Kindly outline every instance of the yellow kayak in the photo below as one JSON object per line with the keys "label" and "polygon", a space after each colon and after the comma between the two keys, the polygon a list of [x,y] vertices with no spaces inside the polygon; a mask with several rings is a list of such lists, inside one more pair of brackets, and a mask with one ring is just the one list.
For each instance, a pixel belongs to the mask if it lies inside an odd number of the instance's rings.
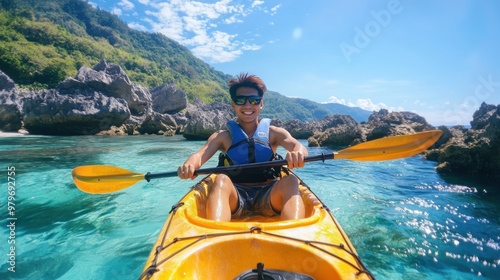
{"label": "yellow kayak", "polygon": [[300,187],[306,210],[306,217],[298,220],[282,221],[277,218],[252,217],[228,222],[218,222],[206,219],[205,202],[215,175],[209,175],[196,184],[172,209],[144,267],[141,279],[317,279],[374,279],[364,266],[347,236],[329,210],[303,182]]}

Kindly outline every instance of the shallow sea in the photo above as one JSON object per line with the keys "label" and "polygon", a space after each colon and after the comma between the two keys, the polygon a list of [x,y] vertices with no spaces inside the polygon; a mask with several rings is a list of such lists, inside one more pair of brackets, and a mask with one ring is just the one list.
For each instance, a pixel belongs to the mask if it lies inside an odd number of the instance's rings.
{"label": "shallow sea", "polygon": [[[172,205],[182,197],[195,182],[174,177],[141,182],[116,193],[104,195],[92,195],[81,192],[72,182],[71,170],[79,165],[96,164],[114,165],[140,173],[173,171],[193,152],[200,148],[204,142],[187,141],[180,137],[146,136],[108,137],[104,136],[54,137],[3,135],[0,139],[0,279],[137,279],[147,257]],[[475,181],[454,177],[442,177],[434,171],[435,163],[416,156],[406,159],[378,162],[360,162],[341,160],[307,163],[305,168],[294,170],[330,208],[346,231],[368,269],[379,279],[498,279],[500,272],[500,182]],[[334,151],[322,148],[309,148],[310,155]],[[203,167],[216,166],[214,158]],[[13,186],[15,181],[15,191],[10,193],[8,187]],[[15,263],[9,262],[13,255],[12,248],[15,255]],[[11,202],[9,211],[8,198]]]}

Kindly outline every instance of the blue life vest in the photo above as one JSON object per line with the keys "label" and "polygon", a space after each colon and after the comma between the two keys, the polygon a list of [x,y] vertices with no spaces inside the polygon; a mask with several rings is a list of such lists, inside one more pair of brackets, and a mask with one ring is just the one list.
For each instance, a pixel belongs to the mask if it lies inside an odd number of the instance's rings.
{"label": "blue life vest", "polygon": [[[275,155],[269,143],[269,128],[271,120],[266,117],[260,121],[256,130],[253,136],[249,137],[237,123],[232,120],[227,123],[228,131],[231,135],[232,141],[230,148],[219,156],[219,166],[237,165],[250,163],[270,161],[275,159]],[[268,168],[258,168],[244,169],[233,172],[226,173],[234,183],[251,182],[264,182],[270,179],[278,178],[279,174],[280,168]]]}

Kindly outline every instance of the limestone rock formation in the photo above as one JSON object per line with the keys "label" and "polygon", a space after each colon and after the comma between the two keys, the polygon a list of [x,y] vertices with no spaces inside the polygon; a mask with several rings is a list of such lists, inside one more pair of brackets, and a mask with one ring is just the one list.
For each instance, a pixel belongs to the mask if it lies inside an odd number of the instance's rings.
{"label": "limestone rock formation", "polygon": [[309,146],[348,146],[358,142],[362,140],[362,132],[360,127],[356,121],[352,117],[345,115],[336,115],[334,116],[326,117],[323,122],[319,128],[320,130],[314,132],[313,136],[308,139]]}
{"label": "limestone rock formation", "polygon": [[96,91],[101,93],[106,96],[111,97],[124,99],[127,103],[132,115],[142,115],[148,113],[151,107],[151,94],[147,89],[139,85],[132,83],[124,71],[119,65],[109,64],[103,60],[92,69],[84,66],[80,68],[77,75],[73,78],[68,78],[59,85],[58,89],[61,94],[66,94],[71,95],[80,92]]}
{"label": "limestone rock formation", "polygon": [[187,100],[186,94],[182,90],[178,90],[173,83],[161,85],[154,89],[152,95],[147,88],[132,82],[120,66],[108,63],[103,60],[93,68],[81,67],[76,76],[65,80],[55,89],[34,91],[25,89],[19,92],[12,80],[0,71],[0,131],[17,131],[23,126],[32,134],[61,135],[83,135],[96,134],[121,135],[125,133],[129,135],[141,133],[171,135],[182,132],[186,128],[187,120],[180,111],[186,108]]}
{"label": "limestone rock formation", "polygon": [[23,99],[24,125],[27,130],[32,134],[55,135],[92,135],[97,133],[102,130],[106,130],[113,126],[120,126],[130,116],[130,112],[125,101],[120,98],[108,97],[98,92],[82,94],[62,95],[53,90],[49,90],[41,93],[30,93]]}
{"label": "limestone rock formation", "polygon": [[471,128],[467,129],[462,126],[456,126],[451,128],[443,127],[439,127],[443,131],[443,135],[434,148],[426,153],[427,158],[438,162],[437,171],[441,173],[447,173],[467,175],[495,177],[500,177],[500,105],[489,105],[483,102],[480,107],[474,114],[471,123]]}
{"label": "limestone rock formation", "polygon": [[0,131],[9,132],[17,132],[22,126],[22,106],[22,102],[20,99],[18,91],[13,81],[4,73],[0,70]]}
{"label": "limestone rock formation", "polygon": [[206,140],[209,136],[215,132],[226,128],[226,123],[235,117],[235,114],[230,105],[217,102],[207,105],[198,100],[191,106],[189,106],[186,116],[189,120],[183,135],[187,140]]}
{"label": "limestone rock formation", "polygon": [[174,83],[168,83],[159,86],[153,89],[151,93],[152,95],[152,102],[153,110],[159,113],[164,114],[174,114],[179,112],[187,107],[187,96],[184,91],[178,89]]}

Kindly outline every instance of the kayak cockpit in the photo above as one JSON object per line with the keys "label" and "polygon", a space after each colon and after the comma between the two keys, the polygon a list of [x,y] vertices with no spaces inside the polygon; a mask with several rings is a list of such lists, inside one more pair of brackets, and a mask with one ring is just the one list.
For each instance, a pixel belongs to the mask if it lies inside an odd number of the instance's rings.
{"label": "kayak cockpit", "polygon": [[250,224],[260,226],[268,229],[270,228],[274,229],[306,226],[315,223],[325,214],[320,211],[323,207],[323,205],[309,189],[308,186],[300,185],[301,194],[305,209],[305,217],[302,219],[290,221],[284,221],[280,220],[280,216],[266,217],[259,215],[251,216],[247,216],[240,219],[234,219],[229,222],[218,222],[207,219],[206,208],[206,203],[211,187],[213,183],[214,175],[205,178],[193,187],[194,195],[188,198],[194,200],[189,203],[197,206],[195,207],[185,208],[184,215],[191,223],[202,227],[219,229],[226,228],[234,230],[239,228],[244,229],[248,229]]}

